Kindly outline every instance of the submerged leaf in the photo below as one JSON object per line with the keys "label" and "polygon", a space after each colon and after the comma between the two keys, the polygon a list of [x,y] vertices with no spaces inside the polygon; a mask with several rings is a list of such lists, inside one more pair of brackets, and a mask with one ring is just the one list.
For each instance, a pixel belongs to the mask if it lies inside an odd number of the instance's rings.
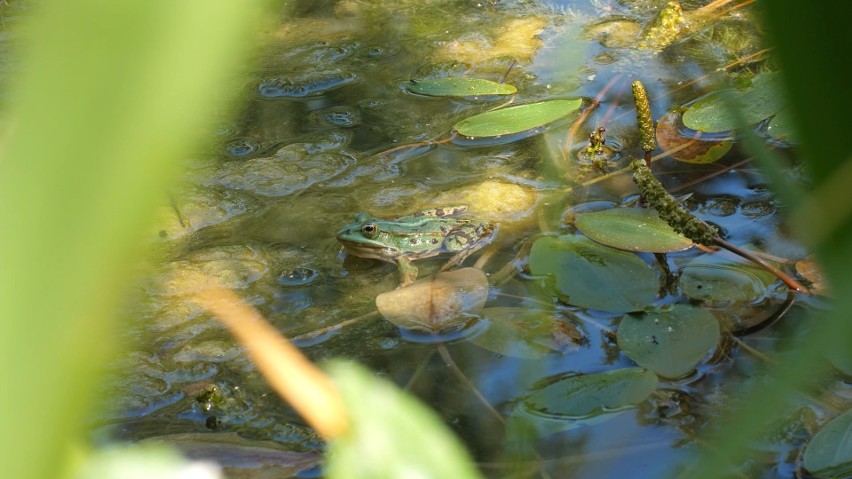
{"label": "submerged leaf", "polygon": [[720,331],[717,319],[706,310],[691,306],[678,304],[667,311],[646,313],[641,315],[627,315],[622,319],[617,332],[617,341],[622,352],[639,365],[649,369],[665,378],[679,378],[691,372],[695,367],[719,341]]}
{"label": "submerged leaf", "polygon": [[384,318],[402,328],[435,332],[466,323],[483,309],[488,293],[488,282],[484,272],[475,268],[463,268],[458,270],[439,273],[427,279],[418,281],[406,287],[380,294],[376,299],[376,307]]}
{"label": "submerged leaf", "polygon": [[635,406],[648,398],[657,387],[658,379],[654,373],[641,368],[625,368],[593,374],[566,377],[541,389],[523,401],[523,408],[534,414],[566,420],[586,418]]}
{"label": "submerged leaf", "polygon": [[455,97],[497,95],[510,95],[516,93],[517,89],[512,85],[503,83],[499,83],[484,79],[474,78],[440,78],[435,79],[411,81],[406,85],[406,89],[413,93],[430,96],[451,96]]}
{"label": "submerged leaf", "polygon": [[804,467],[813,475],[820,478],[840,479],[852,477],[852,409],[832,420],[816,433],[807,446],[804,453],[803,460]]}
{"label": "submerged leaf", "polygon": [[488,322],[486,329],[472,338],[472,342],[484,348],[507,356],[531,359],[539,358],[551,352],[561,352],[568,345],[580,340],[582,334],[570,324],[558,319],[553,311],[546,311],[517,307],[497,307],[484,309],[481,314]]}
{"label": "submerged leaf", "polygon": [[494,137],[519,133],[541,127],[575,112],[582,106],[582,99],[574,99],[572,100],[553,100],[514,106],[482,113],[458,122],[453,128],[456,133],[473,138]]}
{"label": "submerged leaf", "polygon": [[532,274],[548,276],[547,286],[565,302],[572,305],[612,312],[626,312],[642,310],[653,302],[657,296],[658,288],[657,276],[651,267],[634,254],[604,246],[580,235],[566,235],[558,238],[550,237],[539,238],[532,246],[529,265]]}
{"label": "submerged leaf", "polygon": [[719,132],[733,130],[738,126],[737,121],[732,112],[732,108],[737,108],[748,124],[755,124],[777,113],[784,107],[785,103],[780,86],[780,77],[774,73],[764,73],[754,77],[750,86],[742,90],[723,90],[714,92],[700,99],[688,107],[683,116],[684,125],[694,130],[706,132]]}
{"label": "submerged leaf", "polygon": [[698,256],[690,261],[683,267],[679,282],[681,290],[691,299],[704,301],[711,304],[720,305],[742,302],[752,302],[762,297],[766,290],[776,279],[772,273],[739,259],[716,253]]}
{"label": "submerged leaf", "polygon": [[602,244],[629,251],[663,253],[685,250],[693,246],[692,241],[680,234],[675,232],[667,223],[660,218],[656,210],[649,208],[614,208],[597,212],[577,214],[575,223],[577,228],[584,234],[591,239]]}

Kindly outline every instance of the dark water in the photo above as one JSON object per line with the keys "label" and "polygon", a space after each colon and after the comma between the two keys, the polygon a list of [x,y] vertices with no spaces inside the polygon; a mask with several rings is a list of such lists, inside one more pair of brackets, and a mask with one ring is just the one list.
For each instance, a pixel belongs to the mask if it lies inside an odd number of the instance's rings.
{"label": "dark water", "polygon": [[[320,440],[269,389],[236,344],[215,320],[182,299],[178,284],[195,271],[217,276],[262,312],[283,333],[293,338],[374,311],[374,297],[397,286],[396,266],[345,256],[333,235],[360,210],[389,219],[434,206],[471,202],[469,215],[501,223],[500,235],[483,269],[495,274],[540,233],[571,233],[563,212],[603,202],[614,205],[636,198],[630,175],[611,175],[599,182],[582,185],[602,174],[577,163],[575,153],[596,126],[606,126],[607,142],[622,150],[605,168],[608,174],[626,166],[626,157],[641,155],[629,82],[640,79],[648,90],[654,119],[710,91],[713,79],[702,76],[761,49],[760,27],[748,8],[732,13],[655,53],[630,46],[607,47],[605,37],[583,34],[591,25],[619,20],[644,28],[662,2],[323,2],[297,2],[271,30],[244,91],[237,120],[222,122],[215,147],[194,159],[170,206],[164,202],[161,224],[151,238],[164,253],[156,274],[141,287],[129,313],[131,350],[118,363],[105,395],[110,401],[99,422],[102,435],[135,440],[169,434],[213,431],[238,433],[249,440],[270,440],[296,451],[320,449]],[[442,361],[433,342],[416,341],[388,322],[375,317],[298,344],[314,360],[345,358],[360,362],[415,394],[439,413],[467,445],[484,472],[491,477],[548,477],[657,478],[674,473],[695,455],[696,434],[713,428],[715,418],[729,405],[747,398],[737,386],[759,381],[764,360],[726,338],[684,379],[661,380],[655,394],[637,406],[573,423],[562,431],[519,442]],[[524,272],[490,290],[488,306],[536,308],[544,303],[574,336],[558,349],[533,360],[497,353],[462,337],[445,344],[454,362],[504,419],[540,381],[566,374],[589,374],[634,366],[612,339],[622,316],[558,303]],[[723,173],[722,168],[747,158],[737,145],[717,163],[696,166],[666,158],[655,163],[654,172],[696,215],[720,227],[729,242],[794,262],[808,254],[781,220],[784,209],[754,166],[747,162]],[[599,98],[600,104],[571,137],[571,121],[558,122],[541,134],[501,144],[479,141],[403,147],[447,138],[455,122],[504,103],[501,99],[424,98],[404,91],[409,79],[467,76],[508,82],[519,88],[515,103],[574,97]],[[748,477],[787,477],[813,417],[823,413],[802,401],[798,418],[762,444],[760,460],[743,467]],[[789,348],[819,300],[803,298],[779,324],[740,339],[769,358]],[[753,324],[781,307],[787,294],[777,281],[746,302],[703,305],[725,322]],[[730,76],[747,76],[772,67],[761,57],[729,69]],[[674,272],[701,253],[694,249],[668,257]],[[422,278],[438,270],[441,260],[419,261]],[[658,303],[689,303],[678,289]],[[484,184],[497,188],[498,194],[481,193]],[[200,393],[215,386],[215,401]],[[175,208],[190,225],[182,225]]]}

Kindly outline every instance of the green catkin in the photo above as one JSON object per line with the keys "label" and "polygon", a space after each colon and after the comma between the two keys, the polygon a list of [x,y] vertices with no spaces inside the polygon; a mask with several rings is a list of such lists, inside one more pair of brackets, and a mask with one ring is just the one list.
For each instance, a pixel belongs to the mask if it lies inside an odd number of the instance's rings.
{"label": "green catkin", "polygon": [[639,129],[642,149],[648,154],[656,148],[655,142],[654,125],[651,115],[650,106],[646,92],[642,83],[637,80],[632,83],[632,90],[636,106],[637,122]]}
{"label": "green catkin", "polygon": [[719,235],[719,231],[714,227],[706,223],[693,215],[677,201],[674,197],[670,195],[656,178],[643,160],[636,159],[631,162],[631,167],[634,171],[633,178],[645,200],[658,211],[659,216],[677,232],[682,234],[694,242],[708,246],[715,244],[715,240]]}
{"label": "green catkin", "polygon": [[643,35],[642,39],[636,48],[658,52],[662,50],[681,36],[688,28],[688,24],[683,12],[681,5],[675,1],[670,1],[665,6],[657,17],[646,30]]}

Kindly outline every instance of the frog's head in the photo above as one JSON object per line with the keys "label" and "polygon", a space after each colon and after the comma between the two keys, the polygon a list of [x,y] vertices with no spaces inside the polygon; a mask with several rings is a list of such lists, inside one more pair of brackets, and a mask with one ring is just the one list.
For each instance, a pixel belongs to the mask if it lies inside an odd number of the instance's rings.
{"label": "frog's head", "polygon": [[337,234],[337,240],[343,245],[347,252],[355,256],[390,261],[400,253],[400,249],[396,244],[392,234],[388,231],[382,229],[382,220],[374,218],[365,213],[358,213],[353,223],[342,228]]}

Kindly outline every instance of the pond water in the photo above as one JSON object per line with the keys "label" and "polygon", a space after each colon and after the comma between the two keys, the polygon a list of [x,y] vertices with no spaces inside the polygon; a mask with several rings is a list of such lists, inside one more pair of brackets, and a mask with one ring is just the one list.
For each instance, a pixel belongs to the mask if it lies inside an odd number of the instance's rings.
{"label": "pond water", "polygon": [[[163,204],[160,224],[150,235],[160,260],[128,308],[127,352],[116,364],[104,397],[110,401],[98,421],[103,437],[137,440],[167,435],[210,432],[237,433],[244,440],[271,441],[291,451],[321,450],[322,442],[269,388],[221,324],[183,298],[189,277],[198,272],[215,276],[257,308],[314,361],[343,357],[361,363],[416,395],[445,419],[489,477],[533,477],[658,478],[675,473],[697,453],[696,435],[714,428],[714,421],[728,406],[749,398],[742,386],[757,385],[768,360],[790,348],[821,300],[803,294],[777,323],[747,335],[738,334],[789,307],[785,284],[731,259],[709,259],[698,247],[668,254],[663,260],[672,273],[668,278],[652,253],[633,254],[652,274],[652,297],[637,308],[591,308],[557,285],[529,256],[539,248],[566,248],[556,235],[577,236],[575,214],[630,204],[639,196],[626,169],[629,157],[642,157],[631,90],[632,80],[644,82],[655,120],[717,88],[719,80],[745,80],[774,68],[763,50],[760,26],[749,6],[703,23],[694,18],[690,32],[658,45],[639,45],[665,2],[655,0],[571,2],[328,1],[295,3],[263,33],[267,40],[245,85],[237,119],[221,121],[215,145],[192,160],[183,181]],[[436,337],[403,330],[374,314],[376,295],[398,287],[397,265],[344,254],[334,235],[360,211],[387,220],[447,205],[466,205],[465,218],[500,225],[495,241],[466,260],[491,276],[485,311],[463,331]],[[720,160],[700,165],[664,158],[653,163],[655,175],[695,215],[719,227],[728,242],[763,254],[789,274],[807,253],[782,221],[783,206],[736,143]],[[568,378],[631,370],[637,363],[618,327],[639,317],[629,311],[664,312],[673,305],[710,313],[713,333],[687,329],[685,335],[713,337],[678,377],[654,377],[651,390],[634,402],[604,390],[613,401],[582,414],[553,412],[563,401],[536,403],[537,393]],[[585,120],[574,113],[530,134],[470,139],[451,136],[455,123],[507,103],[522,104],[562,98],[584,98]],[[797,452],[825,411],[803,400],[790,408],[790,419],[760,442],[758,459],[742,466],[747,477],[791,477]],[[449,77],[482,78],[517,86],[515,97],[430,97],[409,93],[410,81]],[[597,304],[615,304],[617,279],[597,271],[565,274],[568,284],[588,283]],[[606,144],[619,150],[608,160],[594,165],[577,157],[592,131],[605,126]],[[447,256],[418,260],[419,278],[429,278],[447,260]],[[779,155],[796,160],[783,140],[766,140]],[[313,333],[364,315],[351,325],[310,337]],[[683,2],[686,12],[695,12],[704,2]],[[526,434],[514,434],[511,427],[525,420]],[[693,319],[657,317],[676,326]],[[838,382],[837,394],[849,396],[848,385]],[[802,174],[795,166],[788,175],[796,181]]]}

